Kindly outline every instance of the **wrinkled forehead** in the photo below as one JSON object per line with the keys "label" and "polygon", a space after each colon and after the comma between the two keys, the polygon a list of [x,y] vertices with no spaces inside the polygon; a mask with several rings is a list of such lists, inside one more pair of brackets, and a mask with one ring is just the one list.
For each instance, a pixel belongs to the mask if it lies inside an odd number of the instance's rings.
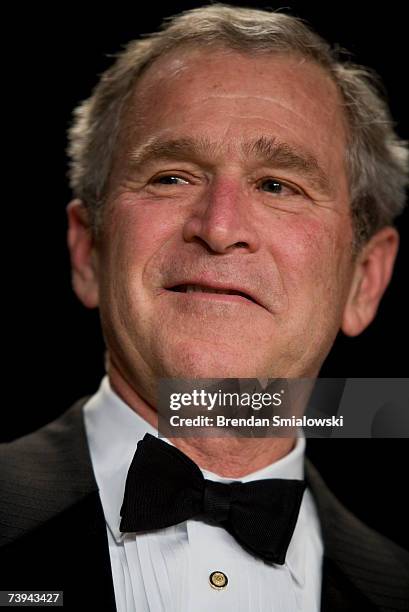
{"label": "wrinkled forehead", "polygon": [[[166,127],[166,138],[173,136],[172,132],[184,137],[191,136],[190,129],[203,134],[222,138],[223,126],[232,118],[227,136],[236,139],[253,136],[263,137],[266,129],[270,135],[303,147],[307,147],[326,164],[344,164],[348,130],[340,93],[330,74],[316,63],[294,54],[272,53],[243,53],[223,48],[209,49],[183,46],[155,60],[139,78],[128,100],[123,117],[124,133],[129,147],[157,135]],[[220,142],[229,150],[227,140]]]}
{"label": "wrinkled forehead", "polygon": [[240,95],[240,91],[247,95],[249,84],[255,97],[273,98],[276,93],[284,89],[291,102],[303,104],[308,101],[308,108],[315,106],[317,114],[323,119],[326,117],[333,122],[335,118],[347,130],[347,124],[342,97],[337,85],[328,70],[309,59],[294,52],[241,52],[218,45],[210,48],[184,44],[160,56],[149,65],[138,78],[128,101],[127,109],[132,115],[132,109],[151,110],[162,105],[181,93],[185,93],[184,102],[189,102],[189,95],[199,90],[207,90],[209,95]]}

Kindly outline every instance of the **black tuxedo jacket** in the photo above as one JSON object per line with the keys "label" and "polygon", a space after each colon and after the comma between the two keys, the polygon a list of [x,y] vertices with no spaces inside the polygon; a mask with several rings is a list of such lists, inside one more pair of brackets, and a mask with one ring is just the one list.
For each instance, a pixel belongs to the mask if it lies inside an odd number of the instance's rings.
{"label": "black tuxedo jacket", "polygon": [[[64,590],[64,610],[116,611],[105,520],[90,457],[84,425],[82,408],[87,398],[83,398],[58,419],[33,433],[6,444],[0,445],[0,590]],[[327,612],[408,611],[409,607],[409,553],[363,524],[345,509],[329,491],[313,466],[306,459],[306,478],[317,505],[323,533],[324,547],[323,580],[321,610]]]}

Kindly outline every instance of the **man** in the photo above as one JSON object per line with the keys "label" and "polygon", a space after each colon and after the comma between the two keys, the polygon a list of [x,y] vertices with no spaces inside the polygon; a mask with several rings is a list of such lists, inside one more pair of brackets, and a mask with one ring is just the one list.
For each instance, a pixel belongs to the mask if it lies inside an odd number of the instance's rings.
{"label": "man", "polygon": [[[161,378],[315,378],[339,330],[353,337],[369,326],[390,279],[399,241],[392,219],[403,209],[408,152],[393,130],[389,112],[361,68],[340,63],[325,42],[299,21],[283,14],[214,5],[188,12],[170,21],[162,32],[131,43],[101,79],[92,96],[77,108],[70,133],[71,183],[75,197],[68,206],[69,240],[75,293],[87,308],[99,308],[107,352],[107,376],[95,396],[81,400],[57,421],[2,448],[2,503],[0,516],[4,589],[63,590],[67,609],[196,611],[203,610],[406,610],[409,604],[409,560],[406,552],[360,523],[333,498],[310,463],[305,462],[306,492],[298,496],[304,475],[304,438],[175,438],[157,443],[157,379]],[[299,500],[284,550],[270,562],[246,546],[225,520],[238,509],[225,501],[239,481],[257,489],[276,481]],[[159,499],[171,480],[162,477],[179,460],[200,482],[213,520],[199,520],[196,514],[151,528],[142,523],[161,513]],[[290,522],[290,512],[271,513],[271,524]],[[150,477],[158,456],[164,457],[155,478]],[[249,518],[259,516],[257,501],[249,507]],[[175,498],[166,498],[169,515]],[[147,496],[138,497],[143,480]],[[259,539],[272,537],[268,527]]]}

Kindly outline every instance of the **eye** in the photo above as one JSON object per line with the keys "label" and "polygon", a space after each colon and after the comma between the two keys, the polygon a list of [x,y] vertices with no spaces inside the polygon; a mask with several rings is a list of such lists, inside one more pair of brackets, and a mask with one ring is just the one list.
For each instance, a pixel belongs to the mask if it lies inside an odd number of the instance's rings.
{"label": "eye", "polygon": [[263,178],[259,183],[262,190],[275,195],[284,195],[282,196],[291,195],[303,195],[301,190],[298,188],[289,184],[283,182],[277,179],[271,178]]}
{"label": "eye", "polygon": [[151,180],[152,185],[153,184],[170,185],[189,184],[187,180],[179,176],[171,174],[167,174],[169,175],[163,175],[155,177]]}

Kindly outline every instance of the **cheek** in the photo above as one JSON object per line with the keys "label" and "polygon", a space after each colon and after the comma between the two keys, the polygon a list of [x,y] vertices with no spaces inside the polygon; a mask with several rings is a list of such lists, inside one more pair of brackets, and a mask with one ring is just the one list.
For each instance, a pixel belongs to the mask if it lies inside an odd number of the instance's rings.
{"label": "cheek", "polygon": [[278,232],[279,239],[272,244],[273,255],[281,272],[283,283],[294,304],[307,302],[311,305],[325,304],[337,308],[344,292],[343,281],[350,242],[349,237],[348,222],[343,226],[338,218],[332,218],[325,224],[321,218],[301,216],[295,216],[287,223],[283,223]]}
{"label": "cheek", "polygon": [[117,199],[109,214],[109,222],[106,228],[105,241],[108,246],[106,257],[108,268],[113,272],[120,275],[130,271],[140,277],[151,259],[170,238],[174,229],[174,221],[172,216],[166,208],[157,203],[141,200],[136,200],[134,196],[123,196]]}

